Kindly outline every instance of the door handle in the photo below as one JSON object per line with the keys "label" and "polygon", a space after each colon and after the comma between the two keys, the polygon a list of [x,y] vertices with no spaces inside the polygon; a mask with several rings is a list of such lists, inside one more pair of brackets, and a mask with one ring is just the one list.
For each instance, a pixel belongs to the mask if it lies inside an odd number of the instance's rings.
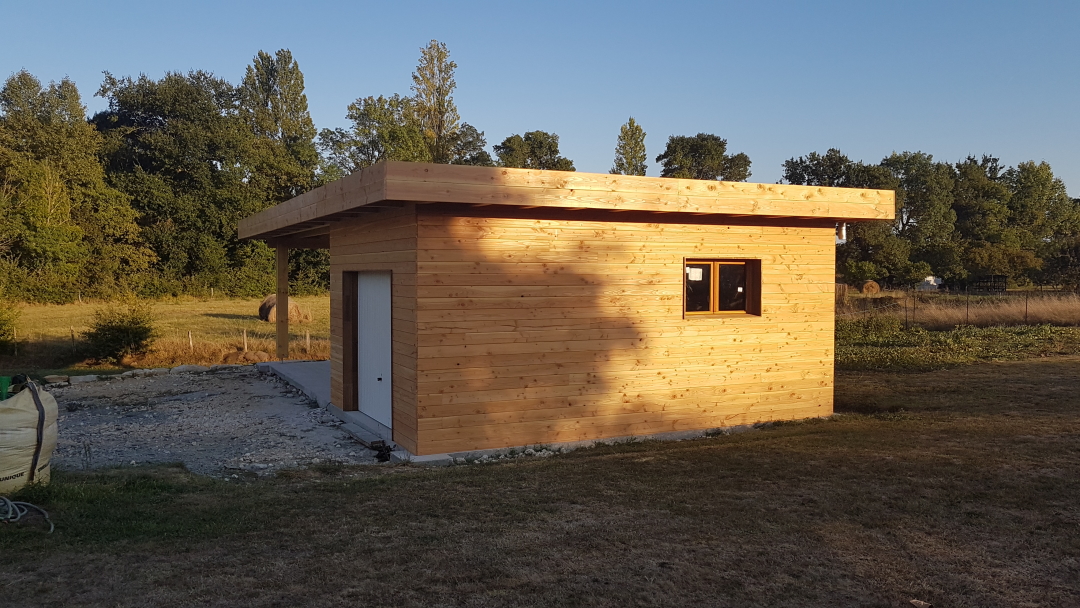
{"label": "door handle", "polygon": [[383,380],[380,376],[379,378],[378,376],[377,381],[381,381]]}

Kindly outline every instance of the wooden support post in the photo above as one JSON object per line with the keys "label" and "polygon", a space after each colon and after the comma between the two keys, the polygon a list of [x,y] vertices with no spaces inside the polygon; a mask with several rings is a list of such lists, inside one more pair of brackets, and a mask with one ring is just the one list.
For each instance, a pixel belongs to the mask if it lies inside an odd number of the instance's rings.
{"label": "wooden support post", "polygon": [[247,331],[245,328],[243,331],[243,352],[248,352],[248,348]]}
{"label": "wooden support post", "polygon": [[289,350],[289,309],[288,286],[288,248],[284,246],[278,246],[276,263],[277,277],[276,310],[276,355],[279,360],[284,360],[288,358]]}

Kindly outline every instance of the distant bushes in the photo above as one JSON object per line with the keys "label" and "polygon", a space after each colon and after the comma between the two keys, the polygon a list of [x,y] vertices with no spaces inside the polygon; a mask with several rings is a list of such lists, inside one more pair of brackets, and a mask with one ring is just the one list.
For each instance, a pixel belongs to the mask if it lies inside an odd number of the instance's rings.
{"label": "distant bushes", "polygon": [[88,331],[84,332],[83,337],[87,344],[90,356],[100,360],[118,360],[125,356],[144,354],[148,351],[157,334],[150,306],[146,304],[135,304],[124,307],[108,307],[96,311]]}
{"label": "distant bushes", "polygon": [[928,371],[984,361],[1021,359],[1040,355],[1080,353],[1080,327],[1057,327],[1049,325],[980,327],[964,326],[945,331],[928,331],[920,327],[905,329],[902,320],[889,315],[877,315],[858,319],[838,319],[836,325],[836,368],[851,370]]}

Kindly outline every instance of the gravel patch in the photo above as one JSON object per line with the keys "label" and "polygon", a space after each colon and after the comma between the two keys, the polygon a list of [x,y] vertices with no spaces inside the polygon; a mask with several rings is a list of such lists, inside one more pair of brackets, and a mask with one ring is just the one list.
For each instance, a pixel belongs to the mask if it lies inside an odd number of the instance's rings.
{"label": "gravel patch", "polygon": [[176,374],[104,380],[47,389],[59,404],[58,443],[52,462],[54,468],[71,470],[159,463],[182,462],[191,472],[229,478],[252,472],[263,477],[278,470],[325,463],[374,464],[376,455],[339,428],[342,422],[281,380],[246,366],[212,373]]}

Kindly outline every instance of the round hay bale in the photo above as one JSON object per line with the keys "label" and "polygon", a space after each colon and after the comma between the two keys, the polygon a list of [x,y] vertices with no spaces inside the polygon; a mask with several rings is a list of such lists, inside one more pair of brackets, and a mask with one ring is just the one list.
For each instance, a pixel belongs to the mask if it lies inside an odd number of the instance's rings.
{"label": "round hay bale", "polygon": [[268,361],[272,358],[268,354],[262,351],[251,351],[247,352],[237,351],[233,351],[226,354],[223,358],[223,363],[228,364],[248,364]]}
{"label": "round hay bale", "polygon": [[881,291],[881,287],[877,282],[870,280],[863,282],[860,288],[860,293],[870,295],[879,294]]}
{"label": "round hay bale", "polygon": [[[263,299],[259,307],[259,318],[264,321],[274,323],[277,319],[277,311],[276,294],[272,294]],[[298,305],[295,302],[289,301],[289,315],[288,317],[290,322],[302,322],[306,319]]]}

